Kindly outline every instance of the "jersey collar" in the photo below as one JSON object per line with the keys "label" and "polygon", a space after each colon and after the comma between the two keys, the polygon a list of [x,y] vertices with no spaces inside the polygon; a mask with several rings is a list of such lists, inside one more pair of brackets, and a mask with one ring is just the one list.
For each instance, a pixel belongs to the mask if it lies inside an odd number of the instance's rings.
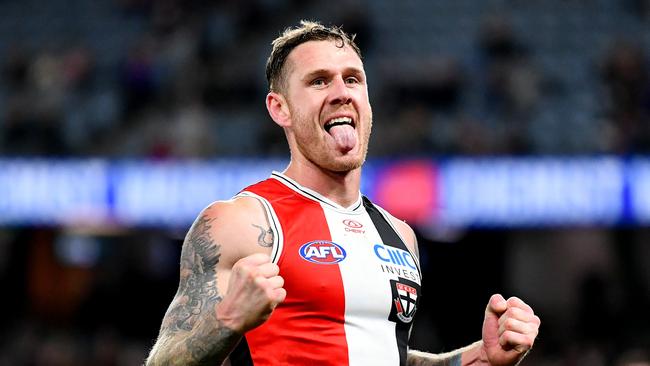
{"label": "jersey collar", "polygon": [[349,212],[355,212],[360,210],[363,206],[362,196],[360,192],[356,201],[348,207],[344,207],[326,197],[315,191],[301,185],[294,180],[279,172],[273,170],[271,177],[272,178],[277,180],[296,192],[308,198],[319,202],[338,210]]}

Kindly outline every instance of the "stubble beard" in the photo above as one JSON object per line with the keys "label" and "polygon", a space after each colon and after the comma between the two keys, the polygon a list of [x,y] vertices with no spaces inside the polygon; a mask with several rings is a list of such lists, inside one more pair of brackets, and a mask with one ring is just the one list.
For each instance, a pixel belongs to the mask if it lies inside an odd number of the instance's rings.
{"label": "stubble beard", "polygon": [[[361,167],[365,163],[372,126],[372,117],[371,114],[363,124],[364,131],[358,131],[358,143],[361,150],[359,157],[351,156],[337,157],[333,155],[326,141],[320,138],[321,135],[320,126],[313,124],[310,120],[305,118],[294,109],[291,115],[295,117],[292,132],[295,146],[306,159],[314,165],[325,170],[336,173],[347,173]],[[314,142],[314,137],[319,138]]]}

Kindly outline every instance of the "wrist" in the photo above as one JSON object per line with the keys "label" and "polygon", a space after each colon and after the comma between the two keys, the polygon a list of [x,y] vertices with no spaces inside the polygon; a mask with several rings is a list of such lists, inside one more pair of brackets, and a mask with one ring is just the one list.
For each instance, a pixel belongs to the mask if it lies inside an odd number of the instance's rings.
{"label": "wrist", "polygon": [[235,314],[231,306],[229,306],[227,301],[222,301],[215,306],[215,314],[218,327],[226,328],[242,336],[245,332],[244,325]]}
{"label": "wrist", "polygon": [[488,358],[487,353],[487,352],[484,346],[483,341],[478,341],[480,342],[480,346],[479,349],[480,353],[479,360],[480,360],[479,365],[491,366],[491,364]]}
{"label": "wrist", "polygon": [[490,366],[490,364],[482,341],[478,341],[467,347],[467,348],[462,354],[461,364],[469,366]]}

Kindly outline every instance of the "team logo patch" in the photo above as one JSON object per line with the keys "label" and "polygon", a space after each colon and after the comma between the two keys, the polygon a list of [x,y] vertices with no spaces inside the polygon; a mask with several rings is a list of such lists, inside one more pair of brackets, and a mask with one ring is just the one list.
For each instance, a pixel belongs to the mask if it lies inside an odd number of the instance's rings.
{"label": "team logo patch", "polygon": [[391,313],[391,318],[395,317],[404,323],[411,323],[416,312],[418,294],[420,286],[417,283],[401,278],[397,280],[390,280],[392,292],[392,297],[393,301]]}
{"label": "team logo patch", "polygon": [[325,264],[334,264],[343,261],[346,257],[346,252],[340,245],[330,241],[318,240],[303,244],[299,249],[299,253],[302,258],[312,263]]}

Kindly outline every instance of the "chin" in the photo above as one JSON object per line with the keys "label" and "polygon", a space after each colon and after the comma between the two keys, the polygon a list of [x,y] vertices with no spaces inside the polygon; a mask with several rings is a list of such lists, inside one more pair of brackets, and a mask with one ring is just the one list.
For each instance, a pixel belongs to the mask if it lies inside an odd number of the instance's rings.
{"label": "chin", "polygon": [[365,160],[365,156],[363,157],[344,157],[327,162],[321,166],[322,167],[333,172],[344,173],[360,168],[364,164]]}

